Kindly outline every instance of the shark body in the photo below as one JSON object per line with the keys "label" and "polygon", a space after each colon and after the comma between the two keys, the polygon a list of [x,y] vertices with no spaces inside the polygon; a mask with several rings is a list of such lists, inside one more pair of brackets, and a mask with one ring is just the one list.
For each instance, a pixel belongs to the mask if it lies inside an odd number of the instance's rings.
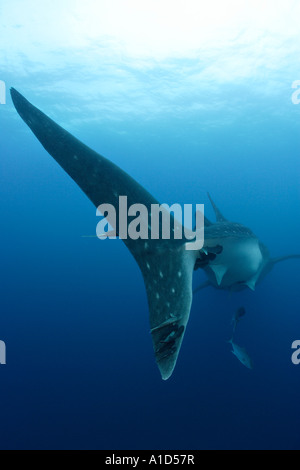
{"label": "shark body", "polygon": [[[186,250],[186,240],[132,240],[128,238],[123,241],[135,259],[142,273],[147,293],[151,332],[156,361],[163,379],[167,379],[171,376],[175,366],[189,317],[193,297],[192,282],[194,269],[203,268],[209,278],[207,283],[218,288],[236,290],[247,287],[253,288],[272,267],[274,263],[286,258],[271,259],[266,248],[249,229],[239,224],[228,222],[211,199],[218,220],[214,224],[205,218],[205,244],[201,250]],[[127,196],[129,206],[138,203],[147,206],[151,218],[151,204],[158,204],[154,197],[144,188],[125,172],[109,160],[89,148],[61,127],[28,101],[12,87],[11,96],[16,110],[47,151],[78,185],[96,207],[103,203],[112,204],[118,213],[119,207],[119,196]],[[112,228],[118,233],[118,226]]]}
{"label": "shark body", "polygon": [[211,259],[207,265],[202,267],[206,273],[209,280],[195,290],[199,290],[210,285],[218,289],[223,289],[233,291],[239,291],[246,288],[249,288],[254,291],[256,286],[273,268],[276,263],[293,258],[300,258],[299,254],[285,256],[277,258],[271,258],[268,248],[261,242],[251,230],[243,225],[227,220],[222,214],[208,193],[208,195],[216,216],[216,222],[214,223],[205,218],[205,249],[212,250],[214,246],[222,246],[222,251],[213,259]]}

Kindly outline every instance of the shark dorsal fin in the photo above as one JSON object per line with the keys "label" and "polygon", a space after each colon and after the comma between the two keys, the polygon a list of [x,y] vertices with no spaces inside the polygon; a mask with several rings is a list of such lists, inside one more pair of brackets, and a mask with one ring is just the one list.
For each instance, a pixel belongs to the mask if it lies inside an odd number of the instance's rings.
{"label": "shark dorsal fin", "polygon": [[216,217],[217,222],[226,222],[227,220],[222,214],[212,199],[209,193],[207,193],[210,201],[214,210]]}

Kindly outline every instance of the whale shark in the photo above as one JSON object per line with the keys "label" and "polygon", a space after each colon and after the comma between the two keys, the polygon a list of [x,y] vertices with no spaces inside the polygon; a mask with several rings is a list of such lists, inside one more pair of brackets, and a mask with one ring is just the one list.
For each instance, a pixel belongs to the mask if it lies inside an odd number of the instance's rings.
{"label": "whale shark", "polygon": [[[247,287],[253,290],[257,284],[272,268],[276,263],[290,257],[300,257],[300,255],[271,259],[267,249],[249,229],[240,224],[230,222],[224,217],[209,195],[210,200],[216,215],[216,220],[214,224],[204,216],[204,246],[198,250],[187,249],[188,240],[164,239],[122,239],[133,256],[142,273],[147,294],[151,334],[156,362],[163,380],[167,380],[173,374],[189,318],[193,295],[192,285],[194,270],[203,269],[208,277],[206,285],[211,285],[219,289],[239,290]],[[142,204],[149,209],[149,223],[151,223],[151,205],[159,203],[148,191],[123,170],[108,159],[99,154],[74,137],[26,99],[16,89],[11,88],[11,97],[17,112],[46,150],[77,184],[95,206],[99,207],[103,203],[112,204],[118,214],[119,208],[119,196],[127,196],[129,206],[137,203]],[[118,235],[118,223],[112,230]]]}
{"label": "whale shark", "polygon": [[249,287],[252,291],[273,268],[277,263],[294,258],[300,258],[300,254],[295,254],[274,258],[271,257],[268,249],[256,236],[250,229],[241,224],[229,221],[223,215],[208,192],[209,198],[215,213],[216,219],[215,224],[205,217],[205,247],[221,246],[222,250],[215,258],[210,260],[206,265],[202,266],[208,278],[208,280],[195,289],[194,293],[205,287],[212,286],[218,289],[234,291],[239,291]]}

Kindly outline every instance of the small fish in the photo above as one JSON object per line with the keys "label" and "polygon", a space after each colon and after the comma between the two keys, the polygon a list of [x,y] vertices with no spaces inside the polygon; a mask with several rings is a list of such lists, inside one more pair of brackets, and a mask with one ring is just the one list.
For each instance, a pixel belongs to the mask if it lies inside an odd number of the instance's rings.
{"label": "small fish", "polygon": [[234,326],[233,327],[233,332],[234,334],[237,324],[240,320],[246,313],[246,311],[244,307],[239,307],[241,308],[238,308],[234,316],[233,317],[232,321]]}
{"label": "small fish", "polygon": [[253,369],[253,363],[251,359],[245,349],[242,347],[233,342],[233,339],[232,339],[228,341],[232,346],[232,351],[231,351],[243,365],[249,369]]}

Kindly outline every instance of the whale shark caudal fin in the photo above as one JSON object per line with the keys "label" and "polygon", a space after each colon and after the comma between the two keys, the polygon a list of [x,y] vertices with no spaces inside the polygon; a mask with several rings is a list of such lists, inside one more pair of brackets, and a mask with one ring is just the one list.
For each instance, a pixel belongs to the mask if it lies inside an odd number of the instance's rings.
{"label": "whale shark caudal fin", "polygon": [[207,193],[209,199],[211,203],[215,213],[217,222],[227,222],[227,220],[222,214],[212,199],[209,193]]}
{"label": "whale shark caudal fin", "polygon": [[[147,293],[150,317],[151,334],[157,363],[163,379],[168,379],[171,375],[175,366],[189,317],[192,300],[192,278],[197,252],[193,250],[186,250],[182,240],[144,240],[140,239],[134,240],[129,238],[123,240],[137,262],[143,275]],[[17,112],[32,131],[46,150],[70,176],[74,180],[97,208],[102,203],[112,204],[116,211],[116,220],[119,220],[119,196],[127,196],[128,206],[138,203],[146,206],[151,218],[151,204],[158,204],[151,194],[120,168],[82,143],[31,104],[15,89],[11,89],[11,96]],[[118,226],[112,228],[118,232]]]}

